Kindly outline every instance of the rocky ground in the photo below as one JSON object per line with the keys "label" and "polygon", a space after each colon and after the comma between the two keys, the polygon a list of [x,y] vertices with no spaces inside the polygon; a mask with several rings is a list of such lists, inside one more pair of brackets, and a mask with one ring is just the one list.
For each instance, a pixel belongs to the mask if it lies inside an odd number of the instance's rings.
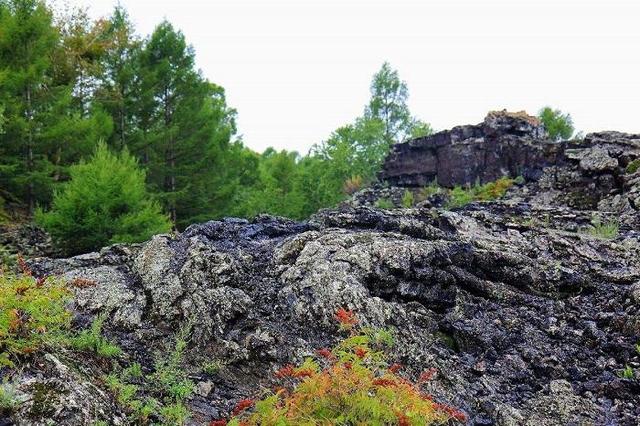
{"label": "rocky ground", "polygon": [[[239,399],[259,395],[276,369],[336,342],[339,336],[333,315],[340,306],[354,310],[364,324],[395,329],[394,361],[404,364],[409,377],[434,366],[438,372],[429,385],[434,396],[463,410],[474,425],[637,425],[640,411],[640,355],[635,349],[640,340],[640,172],[627,171],[630,163],[640,157],[640,136],[609,132],[589,135],[582,141],[551,143],[532,118],[498,113],[474,128],[397,145],[380,177],[387,183],[363,191],[338,209],[321,211],[304,224],[266,216],[250,221],[231,219],[195,225],[178,235],[157,236],[145,244],[113,247],[70,259],[38,259],[29,263],[37,276],[54,274],[96,282],[76,289],[73,305],[76,326],[86,326],[98,312],[110,313],[103,332],[123,349],[125,359],[141,362],[146,375],[151,373],[155,353],[166,351],[181,324],[192,323],[185,365],[198,387],[189,402],[192,424],[203,424],[227,414]],[[36,425],[44,424],[81,425],[101,420],[124,425],[124,412],[100,381],[108,366],[94,359],[65,352],[40,354],[9,374],[24,402],[5,424]],[[456,160],[483,159],[464,174],[450,174],[453,184],[492,180],[495,173],[526,169],[524,180],[500,200],[473,203],[454,211],[445,209],[438,193],[410,208],[379,209],[372,206],[382,196],[399,204],[403,191],[414,191],[446,170],[441,166],[420,168],[415,161],[402,170],[402,156],[421,154],[425,164],[438,163],[442,146],[461,156],[448,155],[448,167],[467,167]],[[619,223],[619,231],[607,238],[588,232],[594,221]],[[504,168],[493,152],[505,152],[505,143],[512,147],[519,141],[523,143]],[[214,372],[204,372],[201,365],[215,359],[221,366]],[[534,156],[523,145],[537,152],[534,163],[517,165]],[[633,378],[620,374],[629,365]],[[488,139],[483,156],[476,155]]]}

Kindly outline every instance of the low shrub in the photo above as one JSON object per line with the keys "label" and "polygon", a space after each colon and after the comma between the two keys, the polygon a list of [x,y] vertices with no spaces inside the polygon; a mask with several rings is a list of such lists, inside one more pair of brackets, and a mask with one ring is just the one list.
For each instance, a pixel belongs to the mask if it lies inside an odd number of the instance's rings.
{"label": "low shrub", "polygon": [[392,201],[387,198],[381,198],[376,201],[375,206],[380,209],[384,209],[386,210],[393,209],[394,205]]}
{"label": "low shrub", "polygon": [[336,315],[343,330],[350,330],[351,334],[332,349],[320,349],[315,358],[308,358],[299,366],[286,365],[274,374],[282,383],[266,397],[257,401],[247,399],[239,401],[232,413],[229,423],[224,419],[214,421],[209,424],[215,426],[228,425],[326,425],[333,424],[356,425],[372,424],[383,425],[421,425],[444,424],[451,421],[466,421],[466,416],[460,411],[447,405],[436,402],[433,397],[424,391],[423,385],[432,379],[435,373],[433,369],[426,370],[415,383],[398,374],[402,367],[398,364],[388,364],[385,351],[392,342],[392,335],[388,331],[354,327],[355,316],[352,312],[342,309]]}
{"label": "low shrub", "polygon": [[413,207],[415,203],[414,194],[409,190],[405,190],[405,191],[402,198],[402,206],[405,208],[409,208]]}
{"label": "low shrub", "polygon": [[347,195],[352,195],[361,189],[363,185],[363,180],[361,176],[356,175],[346,180],[343,185],[343,192]]}
{"label": "low shrub", "polygon": [[507,177],[503,177],[495,181],[484,184],[477,183],[473,186],[466,188],[458,186],[449,191],[448,196],[449,198],[446,207],[449,208],[460,208],[474,201],[491,201],[501,198],[506,194],[507,190],[513,186],[516,181]]}
{"label": "low shrub", "polygon": [[81,332],[76,336],[69,338],[71,345],[74,349],[82,351],[89,351],[106,358],[112,358],[121,355],[122,351],[118,346],[110,342],[102,336],[102,327],[106,318],[106,314],[101,314],[93,321],[90,328]]}
{"label": "low shrub", "polygon": [[62,281],[55,278],[37,279],[31,276],[22,263],[23,270],[21,274],[16,275],[5,273],[0,274],[0,366],[13,366],[17,357],[34,352],[47,342],[52,342],[66,331],[70,325],[71,316],[65,306],[71,295]]}
{"label": "low shrub", "polygon": [[597,218],[592,221],[592,228],[588,229],[588,233],[593,236],[597,238],[604,239],[615,239],[619,234],[619,223],[613,220],[606,223],[602,223],[600,219]]}

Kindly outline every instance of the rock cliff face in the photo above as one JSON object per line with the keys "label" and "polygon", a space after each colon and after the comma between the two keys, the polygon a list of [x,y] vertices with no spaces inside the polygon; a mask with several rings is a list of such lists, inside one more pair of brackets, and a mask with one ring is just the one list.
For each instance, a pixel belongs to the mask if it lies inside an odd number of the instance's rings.
{"label": "rock cliff face", "polygon": [[[110,312],[104,333],[122,347],[128,359],[142,363],[145,373],[151,373],[153,353],[164,350],[181,323],[193,321],[187,356],[190,376],[199,384],[189,403],[192,424],[204,424],[227,413],[239,399],[252,396],[269,383],[271,373],[284,364],[298,361],[339,339],[333,315],[340,306],[355,310],[364,324],[395,329],[394,360],[406,366],[408,376],[434,366],[439,372],[429,384],[432,395],[465,411],[472,425],[636,424],[640,414],[639,355],[634,347],[640,340],[640,231],[637,208],[640,204],[640,172],[626,173],[626,165],[640,157],[640,137],[616,133],[593,134],[576,143],[546,141],[539,123],[528,117],[493,114],[481,126],[465,126],[395,147],[382,176],[392,184],[421,185],[437,176],[440,183],[451,185],[496,178],[507,172],[525,176],[527,182],[512,189],[503,200],[471,204],[455,212],[433,207],[381,210],[356,201],[334,210],[321,211],[304,224],[266,216],[250,221],[229,219],[192,226],[180,235],[157,236],[145,244],[113,247],[70,259],[38,259],[31,263],[36,275],[59,274],[69,279],[79,277],[95,281],[96,285],[77,289],[73,307],[78,324],[85,324],[99,312]],[[51,353],[28,362],[11,378],[20,393],[33,396],[43,386],[51,390],[44,405],[27,398],[12,419],[18,424],[89,424],[100,419],[123,424],[123,412],[99,383],[105,366]],[[595,217],[621,221],[619,234],[604,240],[583,232]],[[205,374],[199,366],[206,360],[221,360],[222,368]],[[619,376],[626,365],[636,372],[634,378]]]}

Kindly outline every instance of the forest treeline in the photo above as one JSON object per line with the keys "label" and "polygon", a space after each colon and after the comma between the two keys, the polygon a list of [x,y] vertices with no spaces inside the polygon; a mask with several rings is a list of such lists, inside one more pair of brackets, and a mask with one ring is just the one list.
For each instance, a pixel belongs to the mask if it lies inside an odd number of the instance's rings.
{"label": "forest treeline", "polygon": [[92,159],[102,140],[118,159],[120,152],[133,156],[145,173],[146,188],[179,230],[194,222],[227,216],[249,217],[261,213],[269,213],[298,219],[306,217],[321,208],[335,205],[350,191],[373,179],[391,145],[408,137],[431,133],[429,125],[413,118],[407,106],[408,88],[387,62],[371,81],[371,98],[364,108],[362,116],[335,131],[304,155],[270,148],[260,154],[248,149],[237,134],[235,110],[227,104],[224,88],[208,80],[195,66],[195,53],[183,34],[168,21],[161,22],[150,35],[143,37],[137,33],[125,9],[118,6],[108,18],[92,20],[84,10],[56,11],[40,0],[0,0],[0,195],[6,204],[20,205],[30,214],[51,209],[55,194],[65,190],[73,166]]}
{"label": "forest treeline", "polygon": [[[147,37],[137,33],[124,7],[116,6],[110,16],[93,20],[84,9],[53,10],[44,0],[0,0],[0,223],[8,217],[34,219],[52,235],[56,244],[68,254],[90,251],[110,243],[141,241],[154,234],[225,216],[252,217],[263,212],[302,220],[322,208],[333,206],[374,179],[392,144],[432,133],[430,125],[413,117],[407,105],[408,87],[387,62],[372,76],[369,101],[363,100],[363,114],[330,134],[304,154],[270,148],[259,154],[246,147],[236,129],[237,111],[227,104],[224,88],[208,80],[195,65],[195,52],[182,32],[165,19]],[[574,132],[570,115],[546,107],[539,114],[553,138],[565,138]]]}

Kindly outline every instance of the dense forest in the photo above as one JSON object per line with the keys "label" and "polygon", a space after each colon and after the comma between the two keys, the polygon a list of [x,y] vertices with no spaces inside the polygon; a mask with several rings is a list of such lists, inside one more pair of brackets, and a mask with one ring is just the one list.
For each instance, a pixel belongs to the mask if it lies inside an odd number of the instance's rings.
{"label": "dense forest", "polygon": [[[236,129],[237,111],[227,104],[224,88],[208,80],[195,66],[195,52],[182,33],[167,21],[161,22],[149,36],[138,35],[124,7],[117,6],[109,17],[93,20],[84,9],[56,10],[42,0],[0,0],[0,218],[34,219],[54,237],[55,242],[69,254],[94,249],[108,243],[141,241],[155,233],[183,229],[192,223],[229,216],[251,217],[264,212],[302,220],[321,208],[333,206],[374,179],[392,143],[432,133],[430,125],[414,117],[407,106],[408,87],[395,70],[386,62],[370,81],[370,100],[365,101],[362,115],[331,133],[305,154],[270,148],[259,154],[246,147]],[[550,121],[561,113],[548,109]]]}

